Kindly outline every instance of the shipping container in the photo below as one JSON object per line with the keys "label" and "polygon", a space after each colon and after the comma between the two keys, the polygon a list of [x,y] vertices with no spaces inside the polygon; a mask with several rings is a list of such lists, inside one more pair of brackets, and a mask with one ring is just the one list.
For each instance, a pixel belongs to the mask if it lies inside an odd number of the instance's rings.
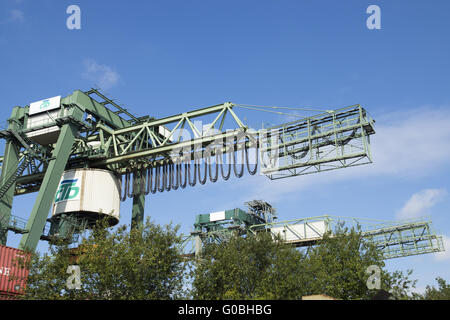
{"label": "shipping container", "polygon": [[0,292],[0,300],[17,300],[21,299],[22,295],[18,294],[14,294],[8,293]]}
{"label": "shipping container", "polygon": [[23,293],[26,283],[26,279],[28,276],[29,270],[25,268],[20,265],[20,261],[26,262],[30,257],[30,255],[21,250],[1,245],[0,246],[0,294],[5,295],[11,295]]}

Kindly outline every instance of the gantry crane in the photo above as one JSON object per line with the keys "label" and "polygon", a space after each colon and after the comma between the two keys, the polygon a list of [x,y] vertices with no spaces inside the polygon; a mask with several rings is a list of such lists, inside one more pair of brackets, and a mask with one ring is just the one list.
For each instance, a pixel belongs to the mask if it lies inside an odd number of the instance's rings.
{"label": "gantry crane", "polygon": [[[120,182],[120,199],[133,198],[132,227],[143,223],[145,194],[181,189],[198,183],[215,182],[220,176],[227,181],[233,172],[238,178],[243,175],[246,166],[250,174],[256,174],[258,162],[260,172],[271,179],[277,179],[370,163],[372,162],[369,136],[374,134],[374,121],[362,106],[356,105],[336,110],[331,110],[273,127],[254,130],[245,125],[237,115],[236,108],[266,110],[270,107],[233,104],[229,102],[158,119],[149,116],[137,117],[95,88],[84,92],[77,90],[63,98],[59,96],[22,107],[15,107],[8,121],[8,128],[0,132],[0,137],[6,140],[4,156],[0,158],[2,166],[0,181],[0,244],[6,244],[8,230],[23,234],[18,248],[34,250],[40,239],[51,240],[53,236],[67,237],[88,227],[94,223],[87,217],[63,215],[47,219],[64,170],[80,168],[92,168],[105,169],[114,173]],[[11,215],[13,197],[34,192],[39,192],[28,219],[23,221]],[[273,107],[271,112],[282,114]],[[52,226],[46,228],[48,220]]]}
{"label": "gantry crane", "polygon": [[338,226],[343,224],[347,227],[360,228],[361,235],[367,240],[372,243],[382,252],[384,260],[422,254],[440,252],[445,250],[442,237],[433,230],[431,219],[425,217],[412,220],[387,221],[381,220],[332,216],[327,215],[282,221],[277,221],[276,209],[263,200],[254,200],[246,203],[247,210],[237,208],[229,210],[197,215],[194,225],[195,230],[183,237],[183,249],[186,256],[198,255],[201,251],[203,246],[209,243],[219,243],[228,241],[233,235],[241,236],[263,232],[270,232],[276,240],[276,235],[286,244],[302,248],[309,248],[320,243],[326,233],[335,231]]}

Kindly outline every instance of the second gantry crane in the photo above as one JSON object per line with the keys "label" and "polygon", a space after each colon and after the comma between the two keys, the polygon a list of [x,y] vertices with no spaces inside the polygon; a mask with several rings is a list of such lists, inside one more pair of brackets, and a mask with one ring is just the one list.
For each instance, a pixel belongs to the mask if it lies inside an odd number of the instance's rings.
{"label": "second gantry crane", "polygon": [[210,243],[220,243],[228,241],[232,236],[242,236],[264,232],[269,232],[273,235],[274,239],[278,238],[286,244],[301,248],[309,248],[320,243],[326,234],[332,236],[339,226],[353,227],[360,232],[362,237],[377,247],[382,254],[384,259],[389,259],[445,251],[442,236],[436,234],[432,227],[431,219],[425,217],[412,220],[403,220],[393,221],[333,216],[327,215],[280,221],[276,221],[278,217],[275,209],[268,203],[262,200],[254,200],[245,203],[248,210],[238,208],[210,213],[197,215],[194,225],[195,230],[189,235],[183,237],[183,249],[186,256],[200,255],[202,247]]}

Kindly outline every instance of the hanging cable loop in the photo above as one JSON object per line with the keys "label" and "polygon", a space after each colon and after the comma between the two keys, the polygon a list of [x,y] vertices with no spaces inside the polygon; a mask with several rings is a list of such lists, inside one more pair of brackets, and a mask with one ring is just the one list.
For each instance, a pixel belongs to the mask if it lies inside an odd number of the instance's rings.
{"label": "hanging cable loop", "polygon": [[163,172],[163,179],[162,183],[164,190],[169,191],[170,191],[169,171],[169,166],[167,162],[165,164],[164,162],[162,166]]}
{"label": "hanging cable loop", "polygon": [[[161,170],[162,165],[157,165],[157,173],[156,177],[157,183],[157,189],[159,192],[163,192],[164,190],[164,170]],[[163,171],[162,173],[160,172]]]}
{"label": "hanging cable loop", "polygon": [[150,167],[149,170],[149,176],[150,174],[149,181],[149,188],[151,193],[154,194],[157,192],[157,186],[158,181],[157,168],[155,167]]}
{"label": "hanging cable loop", "polygon": [[170,160],[166,162],[165,166],[166,170],[165,185],[165,189],[166,191],[170,191],[172,186],[173,178],[173,162],[172,164]]}
{"label": "hanging cable loop", "polygon": [[147,172],[146,168],[142,168],[141,171],[140,175],[141,175],[140,193],[140,195],[145,195],[146,193],[146,188],[147,176]]}
{"label": "hanging cable loop", "polygon": [[260,166],[265,169],[269,168],[274,168],[276,160],[274,158],[279,155],[279,147],[278,143],[279,135],[279,131],[275,130],[266,131],[266,129],[263,133],[263,138],[260,136],[259,140],[263,147],[260,151]]}
{"label": "hanging cable loop", "polygon": [[[232,150],[227,152],[227,150],[225,146],[225,154],[221,153],[219,158],[221,163],[220,164],[220,169],[222,177],[226,182],[229,178],[231,174],[231,154]],[[228,170],[226,175],[224,174],[224,170],[223,155],[225,155],[225,159],[226,161],[226,157],[228,153]]]}
{"label": "hanging cable loop", "polygon": [[244,141],[244,145],[242,146],[241,155],[241,168],[239,173],[238,174],[237,168],[236,153],[240,152],[239,151],[239,146],[238,139],[235,135],[234,139],[235,145],[234,144],[233,160],[233,167],[235,175],[235,176],[239,178],[243,176],[244,172],[244,159],[245,139]]}
{"label": "hanging cable loop", "polygon": [[194,165],[193,163],[194,168],[193,181],[191,181],[191,171],[190,167],[191,165],[189,161],[188,164],[188,179],[189,185],[193,187],[194,186],[196,185],[196,176],[197,178],[196,169],[197,169],[196,164],[194,159]]}
{"label": "hanging cable loop", "polygon": [[146,194],[145,193],[146,177],[146,172],[145,168],[141,168],[135,172],[136,174],[137,181],[134,183],[133,188],[133,197],[134,197]]}
{"label": "hanging cable loop", "polygon": [[130,174],[130,181],[131,187],[127,196],[131,198],[134,197],[134,193],[136,189],[136,179],[137,181],[136,175],[136,171],[133,171],[131,176],[131,172]]}
{"label": "hanging cable loop", "polygon": [[[121,197],[120,199],[122,202],[126,200],[127,196],[127,185],[128,179],[129,177],[127,173],[126,173],[120,176],[120,193]],[[123,181],[123,176],[125,176],[125,181]],[[124,185],[122,185],[122,182],[124,182]]]}
{"label": "hanging cable loop", "polygon": [[209,177],[211,182],[215,183],[218,179],[219,168],[218,167],[218,153],[216,149],[215,152],[215,159],[216,157],[215,164],[215,174],[213,178],[212,173],[211,159],[211,155],[205,160],[207,160],[207,164],[209,168]]}
{"label": "hanging cable loop", "polygon": [[203,180],[201,177],[201,168],[200,159],[197,160],[198,168],[197,166],[198,172],[198,180],[201,185],[204,185],[206,183],[207,179],[207,170],[208,168],[206,159],[204,159],[204,171]]}
{"label": "hanging cable loop", "polygon": [[[119,190],[120,200],[125,201],[127,197],[131,198],[142,195],[154,194],[160,192],[175,190],[179,188],[184,189],[188,184],[193,187],[198,183],[204,185],[209,180],[213,183],[217,182],[220,174],[225,181],[230,179],[232,169],[235,175],[238,179],[244,175],[246,165],[249,174],[253,175],[257,173],[260,149],[256,138],[249,136],[245,136],[243,141],[238,135],[233,137],[233,144],[222,143],[220,147],[216,146],[210,150],[205,150],[202,158],[192,152],[189,157],[183,157],[182,154],[161,160],[155,165],[147,165],[133,171],[127,172],[118,178],[120,182]],[[255,155],[254,160],[249,156],[251,147],[255,149]],[[224,167],[228,166],[228,170]],[[215,160],[214,164],[211,163]]]}
{"label": "hanging cable loop", "polygon": [[251,140],[249,136],[248,146],[247,143],[244,144],[245,148],[245,152],[247,169],[250,175],[254,175],[257,171],[258,163],[258,146],[256,142],[255,140],[255,147],[254,145],[255,151],[255,162],[254,169],[252,170],[250,169],[249,156],[248,157],[249,152],[248,149],[250,148],[250,144]]}
{"label": "hanging cable loop", "polygon": [[138,170],[134,170],[136,171],[133,171],[133,177],[132,186],[131,197],[135,197],[135,196],[139,195],[139,191],[140,181],[139,171]]}
{"label": "hanging cable loop", "polygon": [[182,170],[183,162],[181,159],[179,169],[180,184],[180,186],[183,190],[187,185],[188,177],[187,178],[188,168],[188,164],[186,159],[185,158],[184,165],[184,180],[182,183]]}
{"label": "hanging cable loop", "polygon": [[131,172],[127,173],[127,182],[126,180],[127,184],[127,195],[130,199],[131,198],[133,197],[131,188],[130,188]]}
{"label": "hanging cable loop", "polygon": [[150,167],[149,165],[145,170],[146,184],[145,182],[144,194],[147,195],[150,193],[151,187],[152,169],[151,165]]}
{"label": "hanging cable loop", "polygon": [[124,201],[122,200],[123,198],[123,175],[118,175],[117,178],[119,190],[119,197],[120,201]]}
{"label": "hanging cable loop", "polygon": [[[172,181],[172,186],[171,186],[173,190],[177,190],[179,188],[180,182],[180,177],[179,172],[180,168],[179,164],[181,160],[180,158],[177,158],[174,163],[172,161],[172,175],[171,173]],[[176,182],[176,183],[174,182],[175,180]],[[174,176],[175,174],[175,178]]]}

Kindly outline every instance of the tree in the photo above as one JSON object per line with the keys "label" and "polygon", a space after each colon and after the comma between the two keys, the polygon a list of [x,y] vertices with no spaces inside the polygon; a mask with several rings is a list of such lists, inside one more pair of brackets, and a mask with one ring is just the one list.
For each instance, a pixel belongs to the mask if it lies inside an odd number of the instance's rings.
{"label": "tree", "polygon": [[450,284],[447,284],[445,279],[441,278],[442,277],[437,277],[436,280],[438,284],[438,289],[433,286],[427,286],[424,294],[421,299],[430,300],[450,300]]}
{"label": "tree", "polygon": [[[74,256],[74,250],[69,248],[68,245],[59,243],[50,247],[50,253],[43,256],[35,255],[31,262],[25,299],[175,299],[183,295],[183,284],[185,264],[180,251],[181,238],[177,235],[178,227],[167,226],[163,227],[154,224],[147,220],[143,227],[130,230],[125,226],[119,227],[116,231],[112,231],[106,227],[106,222],[101,222],[83,239]],[[67,281],[70,275],[66,273],[69,265],[79,265],[81,273],[81,289],[68,290]]]}
{"label": "tree", "polygon": [[224,243],[207,245],[201,257],[195,264],[193,271],[193,297],[197,299],[300,299],[304,295],[325,294],[340,299],[372,299],[378,291],[370,289],[367,284],[370,274],[366,273],[370,266],[379,266],[380,289],[391,292],[395,299],[408,297],[409,290],[415,286],[415,281],[409,280],[410,273],[406,276],[399,272],[390,273],[383,269],[385,265],[380,250],[364,238],[359,229],[349,229],[340,224],[333,233],[326,234],[321,242],[304,253],[280,240],[273,241],[271,233],[261,233],[255,236],[235,237]]}
{"label": "tree", "polygon": [[214,243],[206,245],[200,258],[195,262],[193,270],[193,287],[192,294],[194,299],[295,299],[300,297],[302,291],[298,284],[302,283],[296,280],[302,276],[301,265],[302,254],[292,248],[285,245],[280,242],[274,242],[269,233],[261,233],[255,236],[240,237],[235,235],[229,241],[218,244]]}
{"label": "tree", "polygon": [[[340,299],[371,299],[377,294],[377,290],[381,289],[391,293],[392,297],[396,299],[403,299],[408,297],[409,290],[414,288],[416,281],[410,280],[411,271],[405,276],[402,272],[398,271],[390,273],[383,269],[385,265],[381,251],[372,243],[363,237],[359,226],[350,230],[342,224],[337,224],[336,231],[326,234],[320,244],[310,249],[305,261],[305,270],[308,279],[305,284],[308,289],[308,294],[315,294],[322,293]],[[378,270],[380,274],[376,277],[379,282],[378,288],[370,288],[367,283],[374,277],[371,270]]]}

